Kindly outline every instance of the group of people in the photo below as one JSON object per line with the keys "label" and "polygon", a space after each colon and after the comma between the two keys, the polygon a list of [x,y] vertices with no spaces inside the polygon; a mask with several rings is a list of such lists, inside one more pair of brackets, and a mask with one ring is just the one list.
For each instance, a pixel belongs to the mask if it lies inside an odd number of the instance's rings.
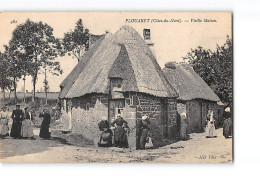
{"label": "group of people", "polygon": [[[128,140],[127,136],[129,135],[130,131],[130,129],[127,122],[125,121],[121,115],[117,115],[116,119],[110,124],[108,122],[106,117],[102,117],[101,121],[98,125],[101,132],[100,139],[98,143],[98,146],[103,147],[110,147],[114,145],[115,147],[124,148],[128,148]],[[147,115],[142,116],[142,119],[137,119],[136,126],[136,149],[139,150],[139,149],[143,150],[145,149],[145,145],[149,136],[149,129],[150,123],[149,119]]]}
{"label": "group of people", "polygon": [[[5,105],[0,113],[0,138],[3,139],[8,136],[9,136],[9,130],[8,123],[10,119],[10,117],[13,121],[10,134],[10,137],[12,137],[15,139],[35,139],[34,136],[33,130],[34,120],[32,114],[29,109],[29,107],[25,107],[23,112],[20,108],[20,105],[16,105],[16,109],[14,110],[13,111],[11,115],[10,114],[7,110],[7,106]],[[39,136],[42,138],[47,139],[51,138],[50,137],[49,127],[50,123],[51,117],[47,109],[44,109],[42,113],[40,113],[39,117],[44,119],[43,120],[41,126],[40,132]]]}
{"label": "group of people", "polygon": [[[177,120],[180,122],[177,124],[180,124],[177,128],[179,134],[178,135],[181,141],[182,140],[187,140],[189,137],[187,129],[188,128],[188,124],[185,111],[181,115],[177,114],[178,115]],[[213,110],[208,110],[208,113],[206,117],[206,129],[205,127],[206,138],[212,138],[216,137],[215,128],[215,122],[214,117]],[[226,107],[225,110],[225,112],[223,114],[224,119],[223,126],[223,135],[226,139],[227,138],[230,136],[232,136],[232,122],[230,110],[230,107]],[[179,119],[181,120],[178,120]]]}
{"label": "group of people", "polygon": [[[223,115],[224,120],[223,125],[223,135],[225,138],[229,138],[227,137],[232,136],[232,121],[231,116],[230,107],[226,107],[224,112]],[[206,132],[206,136],[207,138],[216,137],[215,128],[214,122],[215,122],[212,109],[208,111],[207,119]]]}

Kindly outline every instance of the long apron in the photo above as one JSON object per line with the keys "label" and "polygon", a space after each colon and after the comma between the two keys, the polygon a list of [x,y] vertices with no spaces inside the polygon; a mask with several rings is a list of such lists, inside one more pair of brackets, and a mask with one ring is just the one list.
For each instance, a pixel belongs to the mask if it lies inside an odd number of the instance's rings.
{"label": "long apron", "polygon": [[2,137],[9,136],[9,130],[8,123],[8,119],[0,119],[0,136]]}
{"label": "long apron", "polygon": [[24,121],[23,119],[21,131],[21,136],[24,137],[34,137],[33,130],[31,123],[31,120],[29,119],[25,119]]}

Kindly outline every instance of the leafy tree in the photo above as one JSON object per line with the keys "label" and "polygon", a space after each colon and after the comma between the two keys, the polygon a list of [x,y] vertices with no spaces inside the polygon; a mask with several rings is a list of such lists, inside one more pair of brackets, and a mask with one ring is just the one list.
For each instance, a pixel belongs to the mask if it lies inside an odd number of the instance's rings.
{"label": "leafy tree", "polygon": [[10,90],[11,88],[12,81],[8,73],[8,68],[10,64],[8,64],[8,62],[7,53],[2,53],[0,50],[0,86],[2,91],[4,102],[5,100],[5,92],[6,90]]}
{"label": "leafy tree", "polygon": [[[53,32],[53,28],[47,24],[42,22],[34,22],[28,19],[25,23],[18,25],[14,31],[13,30],[12,38],[10,42],[10,47],[12,47],[15,52],[23,51],[25,56],[24,60],[26,69],[28,74],[32,76],[33,86],[33,96],[32,100],[34,103],[35,97],[35,89],[40,68],[44,65],[51,65],[55,62],[55,58],[61,54],[62,52],[61,42],[56,38],[54,37]],[[60,63],[55,63],[58,65]]]}
{"label": "leafy tree", "polygon": [[77,58],[78,62],[80,61],[82,57],[89,48],[89,30],[84,28],[82,21],[82,19],[79,19],[76,23],[76,25],[74,29],[74,31],[72,31],[65,33],[62,42],[64,49],[64,51],[70,55],[72,55]]}
{"label": "leafy tree", "polygon": [[220,98],[224,102],[228,102],[232,107],[232,102],[233,98],[232,89],[233,86],[232,81],[233,81],[232,74],[233,67],[232,62],[233,58],[233,54],[232,39],[227,36],[226,43],[221,46],[217,45],[216,51],[207,50],[200,47],[191,50],[183,59],[188,61],[193,67],[196,73],[198,73],[203,79],[213,90]]}
{"label": "leafy tree", "polygon": [[[7,75],[8,78],[9,76],[11,80],[12,80],[9,88],[10,92],[14,91],[15,99],[15,103],[17,103],[17,95],[16,91],[17,85],[17,81],[21,78],[23,71],[22,73],[22,68],[23,62],[20,58],[24,57],[24,54],[16,49],[15,51],[13,47],[5,46],[4,45],[5,49],[5,56],[6,60],[4,62],[6,67],[5,72]],[[10,99],[10,95],[9,93],[9,97]]]}
{"label": "leafy tree", "polygon": [[47,79],[47,74],[48,72],[52,74],[52,75],[56,75],[57,76],[63,73],[63,71],[60,67],[60,66],[59,62],[50,62],[52,63],[47,63],[44,65],[43,66],[44,72],[43,70],[44,78],[44,82],[43,80],[44,85],[45,99],[45,103],[47,104],[48,97],[48,93],[50,88],[49,83]]}

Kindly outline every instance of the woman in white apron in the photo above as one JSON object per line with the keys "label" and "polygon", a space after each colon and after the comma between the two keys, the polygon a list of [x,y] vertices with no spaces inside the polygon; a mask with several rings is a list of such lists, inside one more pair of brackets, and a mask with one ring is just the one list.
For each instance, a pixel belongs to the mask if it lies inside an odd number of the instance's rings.
{"label": "woman in white apron", "polygon": [[7,110],[7,106],[4,106],[2,109],[1,113],[0,111],[0,138],[2,138],[2,139],[8,136],[9,136],[9,132],[8,123],[10,117],[10,113]]}
{"label": "woman in white apron", "polygon": [[34,135],[33,131],[32,122],[33,119],[31,114],[28,110],[28,107],[27,107],[23,110],[25,110],[24,113],[24,120],[22,121],[21,136],[24,138],[29,138],[34,139]]}
{"label": "woman in white apron", "polygon": [[206,133],[206,137],[209,138],[216,137],[215,131],[214,120],[213,115],[213,111],[211,110],[208,111],[207,120]]}

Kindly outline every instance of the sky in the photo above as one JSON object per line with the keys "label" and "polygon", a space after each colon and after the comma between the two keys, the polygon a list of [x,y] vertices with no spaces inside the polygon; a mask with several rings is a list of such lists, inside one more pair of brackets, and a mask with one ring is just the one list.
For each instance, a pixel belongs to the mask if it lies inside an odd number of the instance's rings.
{"label": "sky", "polygon": [[[227,35],[232,36],[232,18],[231,13],[223,12],[2,12],[0,15],[0,51],[4,51],[3,45],[7,45],[12,36],[12,33],[16,26],[25,22],[28,18],[33,21],[41,21],[51,26],[54,30],[53,32],[56,37],[62,38],[65,33],[74,29],[76,21],[81,18],[83,22],[84,27],[88,28],[92,34],[103,34],[107,31],[114,33],[124,25],[129,25],[136,29],[139,34],[143,37],[143,29],[147,28],[151,30],[151,40],[155,43],[154,48],[159,65],[163,68],[166,62],[171,61],[181,62],[183,57],[193,48],[200,46],[207,49],[215,50],[217,44],[222,45],[226,40]],[[48,74],[47,78],[49,82],[51,92],[57,92],[60,90],[59,86],[60,84],[77,64],[77,59],[66,55],[66,56],[55,59],[59,61],[64,72],[61,76],[56,76]],[[40,90],[43,86],[44,75],[39,75],[37,84],[36,85],[36,90]],[[31,77],[27,76],[26,81],[26,90],[31,91],[32,87]],[[18,83],[17,91],[21,90],[24,81],[20,80]],[[214,20],[217,22],[204,22],[204,19]],[[173,20],[176,22],[159,22],[166,20]],[[140,22],[140,19],[149,19],[145,22]]]}

